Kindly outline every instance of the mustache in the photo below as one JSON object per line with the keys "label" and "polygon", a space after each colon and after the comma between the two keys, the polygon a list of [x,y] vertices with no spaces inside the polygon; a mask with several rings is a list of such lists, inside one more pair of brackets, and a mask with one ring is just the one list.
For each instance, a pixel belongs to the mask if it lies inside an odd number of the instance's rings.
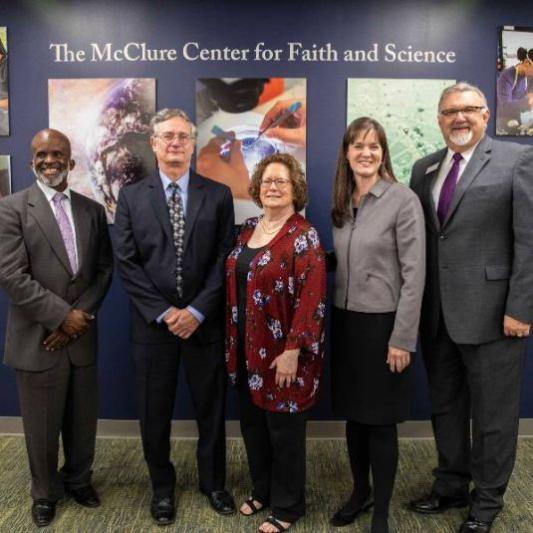
{"label": "mustache", "polygon": [[43,165],[39,165],[38,167],[34,168],[32,166],[32,170],[37,180],[38,180],[48,186],[53,187],[58,185],[68,178],[69,173],[69,169],[62,165],[61,166],[57,175],[54,180],[44,174],[43,169]]}

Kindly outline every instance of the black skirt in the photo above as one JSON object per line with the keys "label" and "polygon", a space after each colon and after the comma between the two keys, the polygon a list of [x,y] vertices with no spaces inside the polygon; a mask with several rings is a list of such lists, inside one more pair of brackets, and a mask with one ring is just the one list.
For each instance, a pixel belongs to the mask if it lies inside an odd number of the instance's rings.
{"label": "black skirt", "polygon": [[410,365],[401,373],[392,373],[386,363],[388,348],[388,343],[394,324],[395,313],[363,313],[344,310],[333,307],[331,368],[332,372],[332,394],[333,410],[336,415],[361,423],[375,425],[393,424],[407,420],[409,413]]}

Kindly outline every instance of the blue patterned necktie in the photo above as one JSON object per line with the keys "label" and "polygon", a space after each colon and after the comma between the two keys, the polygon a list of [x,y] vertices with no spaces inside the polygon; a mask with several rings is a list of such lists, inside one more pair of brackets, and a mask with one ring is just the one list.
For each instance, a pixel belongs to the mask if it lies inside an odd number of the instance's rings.
{"label": "blue patterned necktie", "polygon": [[183,250],[184,238],[185,220],[182,199],[179,190],[179,185],[176,183],[171,183],[169,186],[171,190],[171,194],[168,200],[168,206],[173,235],[173,240],[176,256],[176,286],[179,297],[182,297],[183,289]]}
{"label": "blue patterned necktie", "polygon": [[446,177],[441,190],[438,204],[437,213],[441,226],[442,226],[447,216],[456,186],[459,173],[460,163],[463,158],[460,153],[454,153],[453,158],[453,164],[449,172]]}

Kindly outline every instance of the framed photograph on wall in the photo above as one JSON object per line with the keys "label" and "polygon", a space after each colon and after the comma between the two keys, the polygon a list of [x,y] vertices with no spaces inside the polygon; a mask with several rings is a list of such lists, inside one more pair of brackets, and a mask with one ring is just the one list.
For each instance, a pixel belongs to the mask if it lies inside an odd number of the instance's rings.
{"label": "framed photograph on wall", "polygon": [[201,174],[227,185],[231,188],[234,201],[236,223],[240,224],[247,218],[260,214],[262,210],[254,204],[248,192],[250,178],[257,163],[266,156],[279,152],[291,153],[300,163],[305,171],[306,161],[306,80],[302,78],[204,78],[196,81],[196,121],[198,129],[196,170]]}
{"label": "framed photograph on wall", "polygon": [[533,136],[533,27],[503,26],[499,28],[497,69],[496,78],[496,135],[505,136]]}
{"label": "framed photograph on wall", "polygon": [[6,155],[0,155],[0,198],[11,194],[12,190],[11,185],[11,175],[10,156]]}
{"label": "framed photograph on wall", "polygon": [[347,80],[347,124],[362,116],[368,116],[380,122],[387,133],[393,167],[396,176],[399,181],[406,184],[409,182],[412,166],[416,160],[445,146],[437,121],[438,100],[443,89],[453,84],[456,80],[446,79],[429,80],[419,79],[393,79],[355,78]]}
{"label": "framed photograph on wall", "polygon": [[0,136],[8,136],[10,132],[9,129],[9,90],[8,67],[8,56],[7,33],[7,28],[0,25]]}
{"label": "framed photograph on wall", "polygon": [[156,85],[154,78],[107,78],[103,79],[52,79],[48,81],[49,103],[49,126],[65,133],[71,140],[73,159],[77,162],[69,177],[69,183],[73,189],[101,203],[105,207],[108,223],[113,223],[120,189],[123,185],[137,181],[155,172],[155,159],[149,143],[149,121],[155,112],[156,98]]}

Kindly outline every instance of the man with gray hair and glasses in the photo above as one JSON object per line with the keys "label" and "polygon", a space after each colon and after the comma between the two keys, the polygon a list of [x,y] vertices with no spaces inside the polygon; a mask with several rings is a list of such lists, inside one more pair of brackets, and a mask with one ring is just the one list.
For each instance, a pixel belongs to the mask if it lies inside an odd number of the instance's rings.
{"label": "man with gray hair and glasses", "polygon": [[[503,497],[513,468],[516,451],[522,378],[525,363],[527,340],[533,315],[533,230],[530,219],[533,208],[533,150],[529,146],[493,140],[485,134],[490,114],[484,94],[475,86],[463,82],[444,89],[439,102],[438,122],[447,147],[416,162],[412,170],[411,187],[419,195],[426,217],[427,241],[427,277],[421,319],[421,345],[428,376],[432,411],[432,421],[438,454],[438,465],[433,472],[435,480],[429,494],[408,504],[411,510],[422,513],[439,513],[451,508],[471,505],[468,516],[459,529],[460,533],[490,531],[494,519],[503,507]],[[468,492],[472,481],[475,490]]]}
{"label": "man with gray hair and glasses", "polygon": [[232,514],[236,509],[231,495],[225,489],[225,436],[224,423],[226,386],[224,352],[224,263],[233,243],[234,219],[233,201],[229,188],[199,175],[189,167],[195,146],[196,128],[186,114],[178,109],[162,109],[151,119],[151,143],[158,165],[158,174],[121,189],[115,221],[118,269],[130,300],[131,332],[137,380],[137,390],[144,455],[149,469],[153,492],[151,513],[158,526],[174,523],[176,473],[170,458],[170,431],[175,399],[179,364],[183,361],[195,411],[199,434],[197,453],[199,485],[214,509],[221,514]]}

